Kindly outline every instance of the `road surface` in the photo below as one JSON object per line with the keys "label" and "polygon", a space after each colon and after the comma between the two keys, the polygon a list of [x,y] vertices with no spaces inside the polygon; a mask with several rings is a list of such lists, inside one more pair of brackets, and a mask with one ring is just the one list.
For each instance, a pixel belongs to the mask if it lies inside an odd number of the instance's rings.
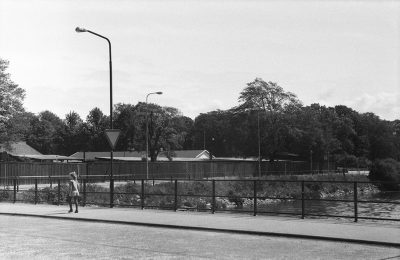
{"label": "road surface", "polygon": [[112,224],[13,216],[0,216],[0,253],[1,259],[141,259],[145,258],[150,259],[389,259],[400,259],[400,249],[396,248],[311,240],[293,239],[286,238],[199,231]]}

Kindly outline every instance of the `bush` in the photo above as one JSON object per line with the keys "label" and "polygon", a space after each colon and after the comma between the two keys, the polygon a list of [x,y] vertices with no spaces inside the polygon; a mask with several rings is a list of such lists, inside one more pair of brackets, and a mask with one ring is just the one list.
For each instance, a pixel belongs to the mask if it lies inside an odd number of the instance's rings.
{"label": "bush", "polygon": [[4,201],[12,199],[11,198],[10,194],[11,192],[8,187],[4,189],[5,190],[0,191],[0,201]]}
{"label": "bush", "polygon": [[386,190],[400,190],[400,162],[390,158],[386,158],[388,159],[377,160],[371,165],[369,176],[370,180],[375,181],[383,181],[386,182],[379,185],[380,188]]}

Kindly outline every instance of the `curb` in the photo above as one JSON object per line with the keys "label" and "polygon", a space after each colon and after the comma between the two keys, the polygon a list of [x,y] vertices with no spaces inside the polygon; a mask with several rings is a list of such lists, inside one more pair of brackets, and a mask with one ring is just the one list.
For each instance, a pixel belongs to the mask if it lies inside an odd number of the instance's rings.
{"label": "curb", "polygon": [[214,228],[204,227],[190,226],[186,226],[167,224],[152,223],[119,221],[117,220],[91,219],[93,218],[70,218],[55,216],[38,215],[34,214],[16,213],[6,213],[0,212],[0,215],[12,216],[27,217],[32,217],[52,219],[65,220],[75,221],[90,222],[111,224],[130,225],[141,226],[177,229],[189,230],[202,231],[215,232],[228,233],[241,234],[263,236],[285,237],[290,238],[296,238],[314,240],[318,240],[336,242],[341,242],[380,246],[384,246],[400,248],[400,243],[378,241],[357,239],[342,238],[325,236],[308,235],[300,234],[288,233],[270,232],[256,231],[238,230],[232,229]]}

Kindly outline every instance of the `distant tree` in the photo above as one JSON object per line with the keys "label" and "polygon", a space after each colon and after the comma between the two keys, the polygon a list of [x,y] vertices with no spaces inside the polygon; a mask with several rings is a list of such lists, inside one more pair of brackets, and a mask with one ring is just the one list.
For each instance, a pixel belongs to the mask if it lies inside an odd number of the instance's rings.
{"label": "distant tree", "polygon": [[33,113],[27,112],[21,112],[16,114],[9,120],[8,124],[13,134],[17,141],[18,140],[26,140],[30,133],[31,127],[30,129],[30,124],[32,120],[36,117]]}
{"label": "distant tree", "polygon": [[243,109],[261,109],[267,112],[283,112],[287,109],[294,106],[296,107],[300,107],[301,103],[295,94],[286,91],[276,83],[272,82],[266,82],[260,78],[256,78],[253,82],[248,83],[247,86],[240,94],[239,100],[242,104],[239,106]]}
{"label": "distant tree", "polygon": [[258,115],[261,121],[266,121],[263,125],[261,137],[262,138],[263,156],[270,159],[273,162],[278,152],[286,149],[288,136],[297,132],[291,123],[292,116],[303,106],[295,94],[286,91],[276,83],[272,82],[264,82],[261,78],[257,78],[252,82],[248,83],[246,88],[240,93],[239,100],[241,103],[237,108],[238,111],[247,111],[252,110],[263,111]]}
{"label": "distant tree", "polygon": [[185,150],[192,149],[193,147],[193,140],[192,136],[193,132],[193,127],[194,123],[192,119],[188,117],[179,115],[177,116],[172,118],[171,120],[171,124],[176,131],[175,142],[175,149],[181,149]]}
{"label": "distant tree", "polygon": [[148,104],[149,117],[148,118],[149,122],[148,124],[149,130],[148,134],[149,140],[149,154],[151,161],[155,161],[158,155],[162,150],[169,152],[183,148],[179,138],[179,133],[174,121],[177,118],[182,116],[181,112],[177,109],[172,107],[160,107],[154,104]]}
{"label": "distant tree", "polygon": [[60,147],[63,141],[61,136],[63,129],[63,122],[58,116],[53,113],[49,111],[40,112],[38,116],[31,119],[30,125],[30,129],[29,133],[27,137],[27,143],[39,151],[44,154],[61,154],[63,151],[61,147]]}
{"label": "distant tree", "polygon": [[144,122],[144,113],[139,110],[143,109],[139,106],[135,106],[130,104],[122,104],[120,103],[116,105],[115,112],[115,127],[121,130],[119,140],[117,145],[117,149],[122,150],[136,150],[141,151],[145,150],[143,130],[140,127],[142,126],[142,122]]}
{"label": "distant tree", "polygon": [[109,117],[105,116],[100,109],[96,107],[90,111],[87,117],[82,129],[85,132],[81,134],[86,137],[86,146],[82,148],[86,151],[105,151],[109,149],[109,145],[106,139],[105,134],[105,129],[109,128]]}
{"label": "distant tree", "polygon": [[60,133],[60,137],[62,141],[61,146],[61,154],[70,155],[78,151],[84,150],[87,143],[87,140],[85,135],[83,121],[77,113],[72,111],[72,112],[68,113],[63,121],[63,127]]}
{"label": "distant tree", "polygon": [[118,141],[117,148],[123,150],[129,150],[146,151],[146,114],[147,112],[148,132],[149,158],[154,162],[161,151],[167,151],[172,152],[177,149],[182,149],[186,145],[190,146],[191,140],[189,134],[191,131],[192,122],[190,118],[182,116],[178,109],[171,107],[161,107],[155,104],[150,103],[148,104],[140,102],[135,106],[128,104],[117,104],[115,111],[115,126],[122,130]]}
{"label": "distant tree", "polygon": [[234,140],[227,137],[232,136],[231,132],[230,115],[232,114],[227,111],[218,110],[202,114],[195,118],[194,127],[195,131],[194,138],[194,147],[197,149],[202,149],[204,148],[210,152],[214,156],[225,156],[231,152],[227,150],[229,146],[226,142],[228,140]]}
{"label": "distant tree", "polygon": [[22,115],[25,111],[22,104],[23,100],[25,96],[25,91],[10,79],[10,74],[6,72],[9,65],[9,62],[0,58],[0,143],[7,143],[10,141],[18,140],[21,136],[18,134],[20,130],[14,128],[21,125],[15,124],[18,116],[20,120]]}

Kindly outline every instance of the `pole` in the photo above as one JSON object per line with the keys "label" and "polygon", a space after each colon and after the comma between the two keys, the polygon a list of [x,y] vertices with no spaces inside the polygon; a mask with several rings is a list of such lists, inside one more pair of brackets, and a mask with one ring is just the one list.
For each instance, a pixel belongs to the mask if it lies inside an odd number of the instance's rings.
{"label": "pole", "polygon": [[[112,130],[113,128],[113,98],[112,79],[112,67],[111,48],[111,43],[107,38],[107,40],[109,44],[109,72],[110,90],[110,126]],[[111,148],[110,156],[111,158],[110,163],[111,173],[110,171],[111,177],[112,180],[113,178],[113,148]],[[110,184],[111,186],[111,181]]]}
{"label": "pole", "polygon": [[148,181],[149,177],[149,170],[148,155],[149,151],[148,144],[148,113],[148,96],[151,94],[147,94],[146,99],[146,178]]}
{"label": "pole", "polygon": [[[77,28],[76,31],[79,32],[88,32],[99,37],[104,39],[107,40],[109,47],[109,69],[110,97],[110,126],[112,130],[113,128],[113,97],[112,92],[113,94],[112,87],[112,61],[111,48],[111,44],[110,40],[106,37],[89,30],[86,30],[86,29],[79,31],[78,29],[80,28]],[[110,153],[111,157],[110,164],[110,179],[114,178],[113,177],[113,149],[111,149]]]}
{"label": "pole", "polygon": [[358,220],[358,194],[357,183],[355,180],[353,188],[354,202],[354,222],[357,222]]}
{"label": "pole", "polygon": [[206,148],[205,134],[205,130],[203,130],[203,150],[207,149]]}
{"label": "pole", "polygon": [[157,91],[159,92],[155,92],[149,93],[146,95],[146,179],[149,179],[149,169],[148,156],[149,152],[148,143],[149,139],[148,134],[149,136],[148,129],[148,97],[153,94],[155,94],[159,95],[163,93],[164,92]]}
{"label": "pole", "polygon": [[261,175],[261,146],[260,141],[261,143],[260,136],[260,126],[259,113],[259,109],[257,113],[258,131],[258,174],[260,179]]}
{"label": "pole", "polygon": [[301,181],[301,210],[302,208],[301,213],[301,218],[304,219],[305,215],[305,200],[304,202],[305,198],[305,185],[304,181],[305,180]]}

